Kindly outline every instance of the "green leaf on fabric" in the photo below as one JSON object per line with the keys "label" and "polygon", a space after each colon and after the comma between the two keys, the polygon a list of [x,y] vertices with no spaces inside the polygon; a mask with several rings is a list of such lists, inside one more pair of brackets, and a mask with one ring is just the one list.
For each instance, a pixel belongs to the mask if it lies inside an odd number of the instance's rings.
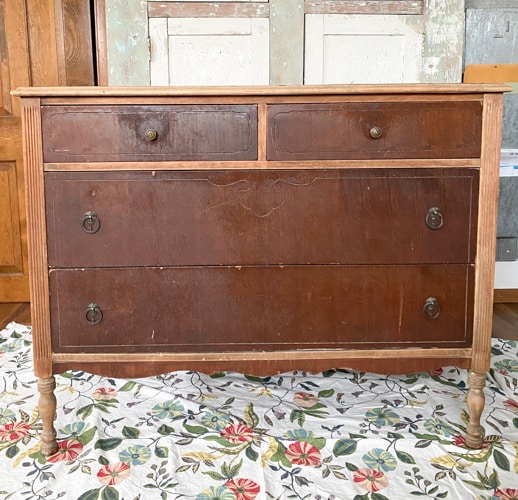
{"label": "green leaf on fabric", "polygon": [[88,491],[87,491],[80,496],[79,496],[77,500],[94,500],[98,499],[99,495],[100,489],[93,489]]}
{"label": "green leaf on fabric", "polygon": [[353,440],[347,439],[341,439],[335,443],[333,449],[333,453],[335,457],[350,455],[356,451],[357,447],[357,442]]}
{"label": "green leaf on fabric", "polygon": [[157,430],[158,433],[163,436],[167,436],[173,434],[175,429],[167,425],[163,424]]}
{"label": "green leaf on fabric", "polygon": [[94,427],[91,428],[81,434],[77,436],[77,440],[82,444],[85,445],[89,443],[94,437],[96,433],[97,429]]}
{"label": "green leaf on fabric", "polygon": [[168,456],[168,452],[169,452],[168,448],[164,447],[158,447],[158,445],[155,449],[155,455],[160,458],[167,458]]}
{"label": "green leaf on fabric", "polygon": [[130,391],[137,385],[136,382],[129,380],[131,381],[127,381],[123,386],[118,389],[119,392],[126,392]]}
{"label": "green leaf on fabric", "polygon": [[510,463],[507,457],[500,451],[496,449],[494,449],[493,453],[493,457],[497,466],[501,469],[506,471],[510,471]]}
{"label": "green leaf on fabric", "polygon": [[205,434],[208,432],[208,428],[201,426],[193,426],[186,423],[184,423],[183,426],[186,430],[192,434],[200,435]]}
{"label": "green leaf on fabric", "polygon": [[140,431],[136,428],[134,427],[124,426],[122,432],[122,434],[125,438],[130,439],[137,439],[140,435]]}
{"label": "green leaf on fabric", "polygon": [[95,443],[94,448],[96,449],[100,449],[104,451],[108,451],[113,449],[117,447],[122,441],[122,439],[116,438],[107,438],[105,439],[100,439]]}
{"label": "green leaf on fabric", "polygon": [[409,453],[401,451],[396,451],[396,456],[397,454],[398,459],[404,463],[409,464],[414,464],[416,463],[414,459]]}
{"label": "green leaf on fabric", "polygon": [[119,499],[119,495],[118,491],[114,488],[110,486],[108,486],[102,490],[101,495],[101,499],[104,500],[117,500]]}
{"label": "green leaf on fabric", "polygon": [[323,398],[328,398],[332,396],[333,396],[335,391],[332,389],[326,389],[328,390],[323,390],[319,392],[318,393],[318,397]]}

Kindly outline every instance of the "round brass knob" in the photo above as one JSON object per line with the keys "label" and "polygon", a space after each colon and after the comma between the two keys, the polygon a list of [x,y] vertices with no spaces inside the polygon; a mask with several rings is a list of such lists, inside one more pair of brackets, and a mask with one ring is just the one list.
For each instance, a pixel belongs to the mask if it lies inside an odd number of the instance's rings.
{"label": "round brass knob", "polygon": [[428,228],[433,230],[437,230],[442,228],[444,224],[444,217],[439,207],[433,207],[429,209],[429,210],[425,218],[426,224]]}
{"label": "round brass knob", "polygon": [[156,130],[152,129],[147,129],[145,132],[145,137],[146,141],[153,141],[157,139],[158,134]]}
{"label": "round brass knob", "polygon": [[102,321],[103,317],[102,312],[99,307],[96,303],[90,303],[85,310],[85,318],[88,323],[93,326],[98,324]]}
{"label": "round brass knob", "polygon": [[100,230],[100,221],[96,213],[92,211],[87,211],[84,215],[82,222],[82,228],[86,233],[93,234]]}
{"label": "round brass knob", "polygon": [[438,300],[434,297],[427,298],[423,307],[423,312],[424,316],[428,319],[433,320],[437,319],[440,316],[441,308]]}
{"label": "round brass knob", "polygon": [[380,127],[379,127],[375,126],[377,127],[372,127],[369,132],[370,136],[374,139],[379,139],[383,134],[383,129]]}

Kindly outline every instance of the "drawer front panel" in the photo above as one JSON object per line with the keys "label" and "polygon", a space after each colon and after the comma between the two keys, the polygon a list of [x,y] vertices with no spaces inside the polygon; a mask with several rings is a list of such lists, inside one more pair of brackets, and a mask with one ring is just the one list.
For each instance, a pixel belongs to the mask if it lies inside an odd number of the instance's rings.
{"label": "drawer front panel", "polygon": [[267,159],[271,160],[336,159],[445,158],[475,158],[480,156],[481,140],[482,106],[480,101],[450,101],[444,102],[350,103],[304,104],[273,104],[268,107]]}
{"label": "drawer front panel", "polygon": [[[50,272],[51,319],[55,352],[135,352],[139,351],[196,352],[325,348],[356,348],[456,346],[468,346],[471,342],[473,283],[473,267],[460,265],[430,266],[295,266],[150,268],[55,270]],[[423,312],[428,302],[427,315]]]}
{"label": "drawer front panel", "polygon": [[294,264],[473,263],[476,244],[478,169],[460,168],[456,169],[396,169],[386,172],[376,169],[360,169],[308,171],[152,172],[122,172],[88,173],[46,172],[46,200],[48,227],[48,257],[50,267],[87,267],[203,265]]}
{"label": "drawer front panel", "polygon": [[180,105],[158,106],[122,106],[42,106],[43,154],[44,162],[146,161],[235,160],[257,160],[257,105]]}

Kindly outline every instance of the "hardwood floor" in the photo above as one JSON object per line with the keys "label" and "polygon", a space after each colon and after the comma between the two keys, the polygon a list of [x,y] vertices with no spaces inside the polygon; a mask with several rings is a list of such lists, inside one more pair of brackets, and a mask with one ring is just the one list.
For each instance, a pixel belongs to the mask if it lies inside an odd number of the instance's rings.
{"label": "hardwood floor", "polygon": [[[497,337],[512,340],[518,340],[518,303],[496,303],[494,306],[493,329],[493,337]],[[18,323],[28,325],[31,323],[30,314],[30,308],[28,303],[0,303],[0,329],[3,329],[9,322],[14,321]]]}

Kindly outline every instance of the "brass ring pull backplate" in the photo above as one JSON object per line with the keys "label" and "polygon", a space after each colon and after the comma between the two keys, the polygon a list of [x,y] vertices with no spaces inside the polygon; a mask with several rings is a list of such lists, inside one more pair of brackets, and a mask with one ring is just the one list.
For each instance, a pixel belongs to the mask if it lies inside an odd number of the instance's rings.
{"label": "brass ring pull backplate", "polygon": [[444,217],[439,207],[433,207],[429,209],[425,219],[427,227],[433,230],[437,230],[442,228],[444,224]]}
{"label": "brass ring pull backplate", "polygon": [[374,126],[376,127],[372,127],[369,131],[370,136],[374,139],[379,139],[383,134],[383,129],[380,127]]}
{"label": "brass ring pull backplate", "polygon": [[99,307],[96,303],[90,303],[85,310],[85,318],[88,323],[93,326],[98,324],[102,321],[103,317],[102,312]]}
{"label": "brass ring pull backplate", "polygon": [[434,297],[427,298],[423,307],[423,312],[424,316],[428,319],[433,320],[437,319],[440,316],[441,308],[438,300]]}
{"label": "brass ring pull backplate", "polygon": [[100,227],[100,221],[96,213],[92,211],[87,211],[84,215],[82,222],[82,228],[86,233],[93,234],[99,231]]}

